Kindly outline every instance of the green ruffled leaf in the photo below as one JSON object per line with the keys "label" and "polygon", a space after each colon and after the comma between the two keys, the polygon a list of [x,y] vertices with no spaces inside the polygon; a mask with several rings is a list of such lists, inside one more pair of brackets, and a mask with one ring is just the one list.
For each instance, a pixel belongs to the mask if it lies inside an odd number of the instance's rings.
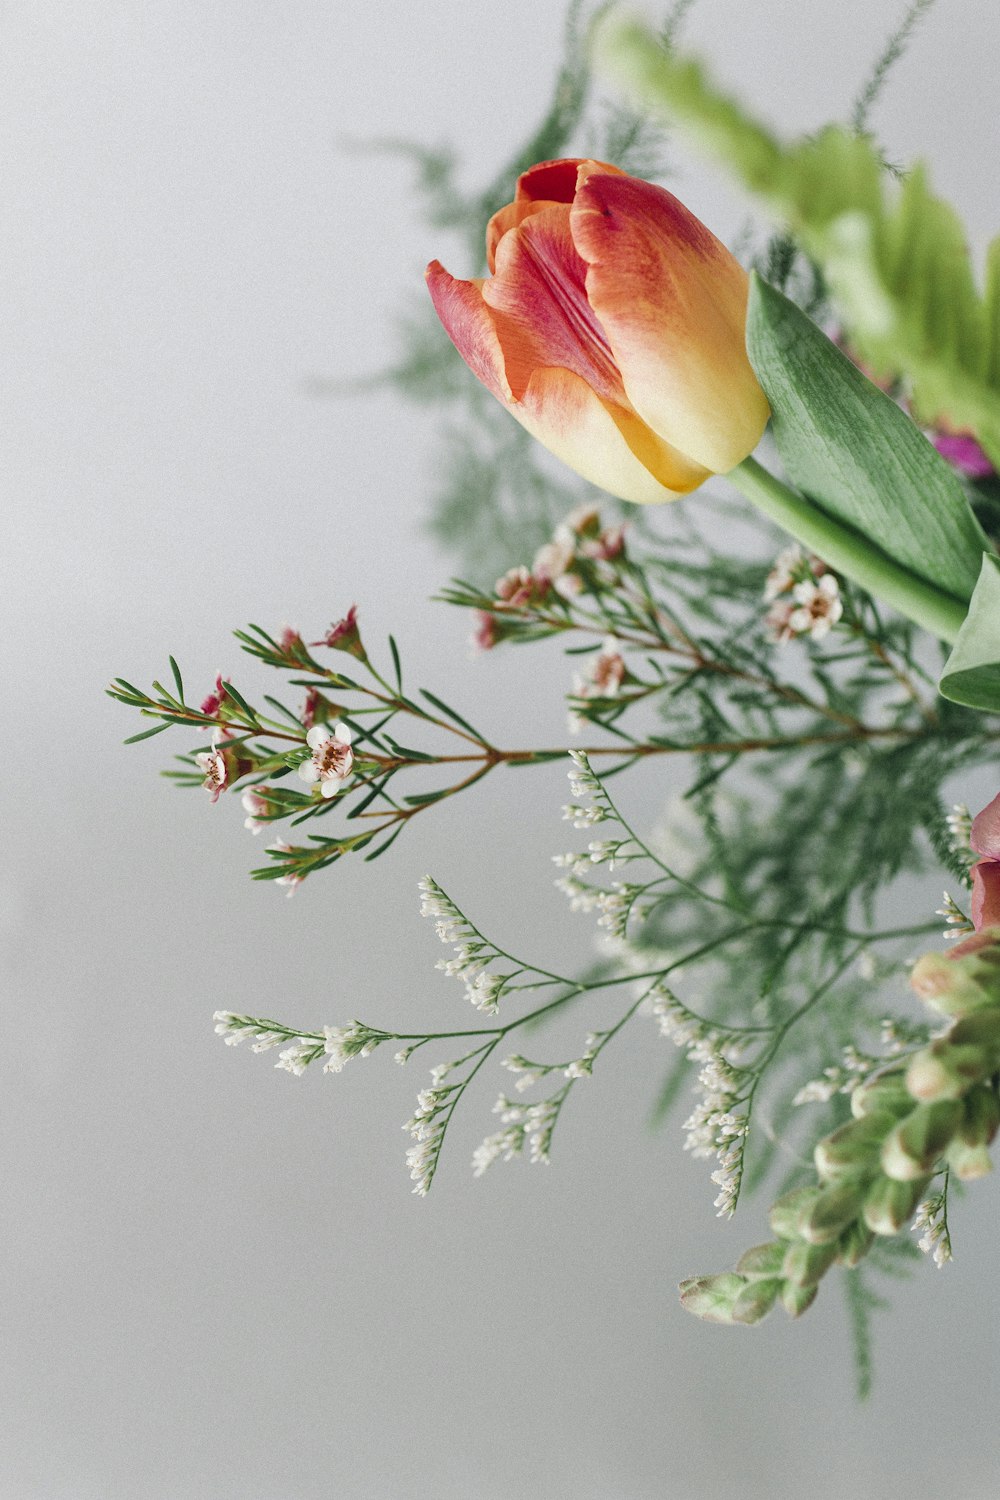
{"label": "green ruffled leaf", "polygon": [[793,302],[754,276],[748,309],[747,340],[749,356],[771,405],[773,434],[784,466],[793,483],[831,515],[855,528],[911,573],[964,603],[975,589],[983,551],[989,544],[972,512],[958,477],[905,413],[863,375]]}
{"label": "green ruffled leaf", "polygon": [[899,187],[888,181],[877,152],[868,138],[834,126],[792,144],[783,144],[737,102],[715,87],[697,62],[668,55],[645,26],[632,22],[603,28],[601,48],[611,72],[657,116],[681,120],[787,225],[821,269],[840,307],[857,353],[882,377],[906,377],[919,417],[973,431],[995,464],[1000,467],[1000,238],[994,241],[987,254],[983,295],[979,293],[968,255],[963,226],[952,208],[930,192],[923,169],[915,168]]}
{"label": "green ruffled leaf", "polygon": [[952,701],[978,709],[1000,711],[1000,558],[987,552],[982,558],[980,575],[966,618],[940,680],[939,689],[942,695]]}

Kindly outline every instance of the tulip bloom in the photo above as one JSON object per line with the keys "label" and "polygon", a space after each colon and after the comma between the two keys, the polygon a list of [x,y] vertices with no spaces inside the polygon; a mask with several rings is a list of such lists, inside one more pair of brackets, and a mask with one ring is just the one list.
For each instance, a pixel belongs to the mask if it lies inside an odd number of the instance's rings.
{"label": "tulip bloom", "polygon": [[692,491],[712,474],[730,471],[755,448],[769,417],[768,404],[747,357],[745,342],[748,276],[726,249],[670,192],[591,159],[539,163],[519,178],[514,200],[491,218],[487,232],[488,278],[457,281],[435,260],[427,269],[430,294],[445,329],[470,368],[528,431],[584,478],[619,498],[640,503],[663,501]]}

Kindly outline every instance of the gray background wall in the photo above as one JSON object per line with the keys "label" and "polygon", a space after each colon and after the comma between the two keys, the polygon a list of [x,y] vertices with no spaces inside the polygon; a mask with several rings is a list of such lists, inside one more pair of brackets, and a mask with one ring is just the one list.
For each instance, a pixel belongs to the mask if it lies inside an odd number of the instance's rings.
{"label": "gray background wall", "polygon": [[[465,1002],[432,967],[441,950],[417,915],[416,877],[431,869],[503,936],[541,959],[570,963],[591,932],[551,888],[548,855],[566,845],[561,768],[490,784],[418,825],[389,860],[319,878],[290,901],[245,877],[255,854],[236,805],[178,794],[154,777],[168,741],[123,750],[132,722],[100,694],[113,673],[146,682],[174,651],[194,685],[225,668],[258,685],[227,633],[250,618],[317,631],[356,599],[375,639],[394,629],[418,679],[477,709],[488,730],[525,742],[563,732],[563,661],[539,652],[528,690],[521,656],[466,660],[467,621],[425,602],[451,566],[421,535],[433,435],[427,417],[386,394],[323,403],[306,393],[309,376],[367,373],[394,352],[393,319],[435,253],[461,274],[456,248],[419,226],[402,165],[340,150],[343,133],[459,140],[477,182],[505,159],[550,86],[563,7],[535,0],[360,4],[7,2],[0,15],[5,294],[2,674],[7,711],[0,919],[3,964],[0,1495],[11,1500],[364,1500],[766,1496],[986,1496],[995,1492],[995,1186],[981,1183],[959,1208],[954,1268],[922,1267],[881,1329],[879,1390],[866,1410],[853,1405],[843,1306],[832,1288],[798,1327],[777,1318],[752,1334],[703,1328],[676,1308],[678,1277],[725,1264],[760,1233],[759,1207],[725,1227],[714,1220],[704,1166],[682,1157],[676,1128],[652,1137],[643,1125],[663,1057],[650,1025],[637,1025],[566,1122],[552,1168],[500,1167],[476,1184],[466,1168],[471,1147],[491,1127],[492,1079],[462,1120],[429,1200],[409,1196],[400,1127],[426,1074],[375,1060],[297,1081],[212,1037],[215,1007],[269,1010],[305,1023],[463,1018]],[[700,0],[687,37],[781,126],[806,129],[844,111],[902,0]],[[997,222],[996,0],[941,0],[896,76],[878,123],[901,160],[923,155],[982,241]],[[723,235],[736,233],[745,209],[716,175],[681,150],[680,193]],[[651,819],[665,785],[634,783],[634,806]]]}

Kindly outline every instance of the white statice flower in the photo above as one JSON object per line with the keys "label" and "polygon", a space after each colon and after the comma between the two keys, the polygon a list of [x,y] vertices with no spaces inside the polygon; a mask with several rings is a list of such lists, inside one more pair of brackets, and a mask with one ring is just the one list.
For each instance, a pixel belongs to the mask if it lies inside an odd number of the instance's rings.
{"label": "white statice flower", "polygon": [[[794,1107],[812,1103],[825,1103],[830,1101],[836,1093],[842,1090],[844,1082],[844,1074],[839,1068],[831,1067],[825,1069],[822,1077],[811,1080],[798,1089],[791,1102]],[[853,1078],[850,1087],[854,1086]]]}
{"label": "white statice flower", "polygon": [[280,1053],[278,1061],[275,1065],[277,1069],[287,1071],[296,1076],[301,1076],[312,1061],[322,1053],[322,1047],[313,1040],[299,1039]]}
{"label": "white statice flower", "polygon": [[417,1097],[417,1106],[413,1116],[404,1124],[403,1129],[410,1135],[412,1143],[405,1154],[415,1195],[425,1196],[429,1189],[436,1167],[447,1124],[453,1106],[451,1095],[462,1085],[456,1084],[442,1086],[441,1079],[453,1064],[444,1064],[432,1070],[432,1087],[421,1091]]}
{"label": "white statice flower", "polygon": [[563,1099],[559,1095],[531,1104],[514,1101],[501,1094],[494,1107],[494,1113],[498,1114],[504,1129],[486,1138],[474,1152],[472,1164],[474,1176],[479,1177],[497,1160],[508,1161],[522,1155],[527,1145],[529,1162],[548,1164],[552,1134]]}
{"label": "white statice flower", "polygon": [[971,850],[972,817],[968,806],[962,803],[955,803],[945,819],[949,832],[951,850],[956,853],[969,854]]}
{"label": "white statice flower", "polygon": [[421,899],[420,915],[435,921],[435,930],[440,941],[445,944],[454,943],[460,938],[469,934],[470,929],[464,916],[434,879],[427,874],[418,883]]}
{"label": "white statice flower", "polygon": [[301,780],[310,785],[319,784],[322,797],[327,798],[335,797],[352,775],[354,760],[351,731],[344,724],[338,724],[332,732],[327,725],[315,725],[307,732],[306,741],[312,756],[298,766],[298,774]]}
{"label": "white statice flower", "polygon": [[947,924],[943,936],[947,941],[957,940],[974,931],[974,924],[964,912],[946,889],[943,893],[943,904],[941,908],[936,909],[935,914],[944,918]]}
{"label": "white statice flower", "polygon": [[954,1258],[947,1223],[945,1193],[941,1192],[919,1203],[911,1230],[921,1233],[917,1245],[923,1253],[931,1256],[938,1270]]}
{"label": "white statice flower", "polygon": [[384,1033],[375,1032],[361,1022],[353,1021],[346,1027],[336,1027],[324,1026],[324,1051],[327,1056],[323,1071],[330,1073],[340,1072],[349,1060],[355,1057],[368,1057],[385,1037]]}

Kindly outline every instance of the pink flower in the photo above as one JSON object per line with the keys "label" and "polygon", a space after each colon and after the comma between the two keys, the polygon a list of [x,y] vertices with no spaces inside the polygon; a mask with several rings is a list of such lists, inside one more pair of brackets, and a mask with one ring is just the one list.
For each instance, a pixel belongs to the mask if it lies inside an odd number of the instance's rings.
{"label": "pink flower", "polygon": [[972,868],[971,918],[976,931],[986,928],[1000,925],[1000,793],[973,820],[970,841],[971,848],[983,857]]}
{"label": "pink flower", "polygon": [[993,464],[973,435],[968,432],[951,433],[942,431],[934,435],[932,440],[935,448],[959,473],[972,480],[989,478],[996,472]]}
{"label": "pink flower", "polygon": [[521,608],[541,600],[548,590],[548,580],[538,578],[523,565],[508,570],[496,583],[494,587],[496,607]]}
{"label": "pink flower", "polygon": [[482,652],[491,649],[496,645],[498,640],[497,629],[497,622],[493,614],[483,611],[475,610],[476,629],[471,638],[471,643],[475,650]]}
{"label": "pink flower", "polygon": [[271,812],[271,807],[269,801],[261,792],[266,789],[249,788],[242,793],[242,806],[248,815],[243,825],[256,836],[266,825],[259,818],[268,816]]}
{"label": "pink flower", "polygon": [[586,673],[578,676],[574,684],[575,696],[585,698],[603,698],[616,697],[626,679],[627,673],[626,663],[619,649],[617,640],[613,637],[608,637],[597,656],[591,659]]}
{"label": "pink flower", "polygon": [[211,801],[215,804],[228,782],[228,769],[225,755],[219,747],[219,736],[217,732],[210,751],[196,754],[195,761],[204,773],[203,785],[211,794]]}
{"label": "pink flower", "polygon": [[[287,887],[287,894],[289,898],[293,896],[298,885],[302,883],[304,877],[289,870],[289,873],[276,878],[275,884]],[[292,846],[280,839],[268,847],[271,851],[282,853],[292,853]]]}
{"label": "pink flower", "polygon": [[319,784],[323,798],[331,798],[340,791],[352,773],[354,761],[350,729],[339,723],[332,732],[326,725],[314,725],[307,733],[307,743],[313,755],[298,767],[298,776],[309,785]]}
{"label": "pink flower", "polygon": [[604,561],[613,561],[622,555],[625,549],[625,525],[621,525],[604,529],[596,536],[585,536],[581,541],[579,550],[581,554],[591,560]]}
{"label": "pink flower", "polygon": [[333,624],[322,639],[311,643],[313,645],[324,645],[332,649],[344,650],[357,657],[363,658],[365,654],[360,638],[357,622],[357,605],[352,605],[345,616],[339,621]]}
{"label": "pink flower", "polygon": [[201,713],[209,717],[217,716],[222,705],[226,698],[224,682],[219,672],[216,678],[215,688],[203,701],[200,706]]}

